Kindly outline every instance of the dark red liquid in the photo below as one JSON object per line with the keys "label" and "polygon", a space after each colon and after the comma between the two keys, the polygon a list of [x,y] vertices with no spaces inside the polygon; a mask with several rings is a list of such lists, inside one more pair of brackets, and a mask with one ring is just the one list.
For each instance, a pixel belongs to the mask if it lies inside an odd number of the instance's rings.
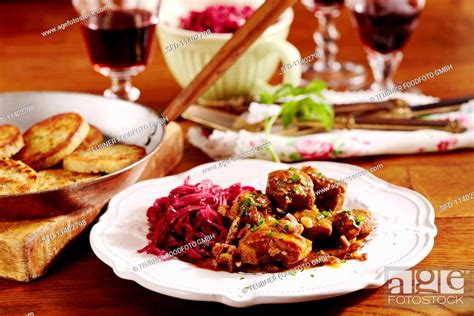
{"label": "dark red liquid", "polygon": [[329,8],[334,7],[338,8],[344,4],[344,0],[302,0],[302,2],[308,10],[313,11],[317,11],[321,9],[331,9]]}
{"label": "dark red liquid", "polygon": [[417,24],[417,19],[421,11],[412,0],[390,0],[376,1],[368,1],[366,8],[363,12],[359,12],[353,11],[353,13],[358,25],[359,34],[364,45],[371,49],[383,54],[390,53],[402,49]]}
{"label": "dark red liquid", "polygon": [[92,62],[95,66],[112,68],[113,69],[121,69],[136,66],[147,65],[149,58],[154,36],[156,22],[153,18],[152,13],[144,10],[136,9],[135,10],[113,11],[107,11],[89,18],[86,23],[82,25],[83,34],[87,45],[90,58]]}
{"label": "dark red liquid", "polygon": [[341,6],[344,4],[344,0],[313,0],[316,6],[320,6],[318,5],[325,6]]}

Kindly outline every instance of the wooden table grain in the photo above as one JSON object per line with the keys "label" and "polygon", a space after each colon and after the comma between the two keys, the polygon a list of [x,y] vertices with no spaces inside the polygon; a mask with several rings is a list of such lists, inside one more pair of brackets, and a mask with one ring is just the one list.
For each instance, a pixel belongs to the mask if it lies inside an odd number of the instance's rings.
{"label": "wooden table grain", "polygon": [[[133,282],[117,278],[112,270],[95,256],[90,247],[87,234],[83,234],[63,255],[49,274],[31,283],[22,283],[0,280],[0,315],[101,315],[242,315],[294,314],[301,311],[324,315],[395,314],[406,315],[425,314],[453,315],[460,311],[449,306],[432,306],[428,309],[385,307],[383,288],[360,291],[340,297],[321,301],[284,305],[263,305],[240,310],[215,303],[186,301],[158,294],[145,289]],[[74,91],[100,94],[109,84],[109,80],[92,71],[78,24],[44,37],[40,33],[77,16],[69,1],[3,0],[0,4],[0,92],[35,90]],[[433,251],[416,268],[474,268],[474,247],[471,239],[474,228],[474,199],[440,213],[440,205],[472,191],[474,187],[474,150],[459,150],[441,154],[366,157],[341,160],[366,168],[382,163],[384,167],[375,175],[392,183],[415,190],[426,196],[435,208],[438,233]],[[474,94],[474,43],[471,36],[474,26],[474,0],[428,0],[419,25],[404,51],[405,57],[394,78],[401,83],[446,65],[452,64],[453,70],[417,86],[426,94],[445,98]],[[153,60],[147,69],[133,81],[142,91],[141,103],[156,109],[163,109],[180,89],[172,77],[164,62],[162,54],[156,46]],[[336,22],[341,33],[339,58],[367,64],[360,42],[350,20],[348,13],[345,9]],[[298,3],[290,39],[301,51],[303,57],[313,52],[312,33],[317,24],[311,14]],[[178,173],[211,160],[199,150],[186,143],[184,160],[172,173]],[[185,129],[193,124],[181,120],[180,125]]]}

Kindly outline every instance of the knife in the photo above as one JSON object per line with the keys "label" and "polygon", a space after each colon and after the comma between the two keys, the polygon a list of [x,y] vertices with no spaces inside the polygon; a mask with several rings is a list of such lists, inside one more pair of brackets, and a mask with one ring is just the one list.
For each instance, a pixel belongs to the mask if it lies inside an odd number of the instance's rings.
{"label": "knife", "polygon": [[[334,128],[339,129],[360,129],[383,130],[411,131],[423,129],[430,129],[441,130],[456,133],[464,132],[465,128],[462,127],[457,120],[452,121],[448,120],[423,120],[419,119],[385,118],[347,115],[345,116],[336,116]],[[263,124],[249,124],[237,115],[228,113],[202,106],[192,105],[188,109],[182,116],[186,119],[210,128],[225,131],[238,131],[242,129],[254,132],[258,132],[263,130]],[[305,122],[296,121],[289,129],[284,129],[280,120],[278,120],[272,129],[272,133],[282,135],[294,136],[326,131],[320,122],[311,121]]]}

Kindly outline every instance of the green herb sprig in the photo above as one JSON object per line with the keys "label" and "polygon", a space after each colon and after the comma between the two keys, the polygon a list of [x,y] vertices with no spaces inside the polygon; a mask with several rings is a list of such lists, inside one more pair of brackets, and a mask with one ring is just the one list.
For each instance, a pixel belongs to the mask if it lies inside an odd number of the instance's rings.
{"label": "green herb sprig", "polygon": [[[285,129],[296,119],[300,121],[318,121],[322,123],[323,127],[327,130],[331,130],[334,124],[334,112],[331,106],[321,93],[328,86],[324,81],[316,80],[305,86],[299,87],[295,87],[290,84],[284,84],[277,90],[273,93],[266,92],[261,94],[259,102],[263,104],[274,104],[279,100],[285,97],[304,95],[315,95],[320,99],[319,103],[308,96],[297,101],[293,100],[283,103],[279,112],[273,116],[264,120],[264,131],[266,135],[266,141],[268,141],[272,126],[281,115],[283,125]],[[273,160],[279,162],[279,158],[272,146],[268,146]]]}

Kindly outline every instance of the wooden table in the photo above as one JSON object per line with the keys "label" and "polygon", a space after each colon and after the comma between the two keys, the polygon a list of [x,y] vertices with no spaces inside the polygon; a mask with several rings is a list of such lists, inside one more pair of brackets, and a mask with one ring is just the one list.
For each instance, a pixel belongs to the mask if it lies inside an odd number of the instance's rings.
{"label": "wooden table", "polygon": [[[342,297],[293,305],[256,306],[245,310],[234,309],[220,304],[181,300],[151,292],[132,282],[120,279],[92,253],[88,240],[88,235],[84,234],[67,251],[47,276],[28,284],[0,280],[0,315],[22,315],[32,312],[36,315],[194,315],[238,315],[242,314],[269,315],[279,311],[291,314],[304,310],[319,314],[337,314],[356,315],[364,313],[413,315],[427,310],[384,308],[383,289],[363,290]],[[109,84],[108,80],[93,72],[77,24],[43,38],[40,33],[77,16],[68,1],[7,1],[0,2],[0,92],[28,90],[55,90],[87,92],[100,95]],[[384,156],[342,160],[367,168],[382,162],[384,168],[377,172],[378,176],[392,183],[418,191],[429,199],[436,210],[436,224],[439,231],[434,248],[427,258],[420,263],[416,268],[474,268],[474,255],[472,239],[474,228],[474,200],[466,202],[440,214],[440,205],[474,190],[474,150],[460,150],[443,154]],[[395,77],[398,81],[403,82],[448,64],[454,65],[452,71],[417,86],[426,94],[442,97],[453,97],[473,94],[474,68],[474,43],[471,38],[474,27],[474,0],[428,0],[420,24],[404,51],[405,57]],[[141,103],[162,110],[180,89],[166,68],[161,52],[156,48],[153,61],[146,71],[133,80],[142,92]],[[317,24],[311,14],[298,3],[290,39],[301,51],[302,57],[311,54],[314,47],[311,35]],[[341,36],[339,57],[367,64],[359,39],[350,22],[348,12],[344,11],[337,21]],[[210,160],[199,150],[187,144],[184,161],[172,173],[178,173]],[[452,314],[447,306],[434,306],[429,314]],[[191,124],[182,121],[182,127],[187,128]]]}

